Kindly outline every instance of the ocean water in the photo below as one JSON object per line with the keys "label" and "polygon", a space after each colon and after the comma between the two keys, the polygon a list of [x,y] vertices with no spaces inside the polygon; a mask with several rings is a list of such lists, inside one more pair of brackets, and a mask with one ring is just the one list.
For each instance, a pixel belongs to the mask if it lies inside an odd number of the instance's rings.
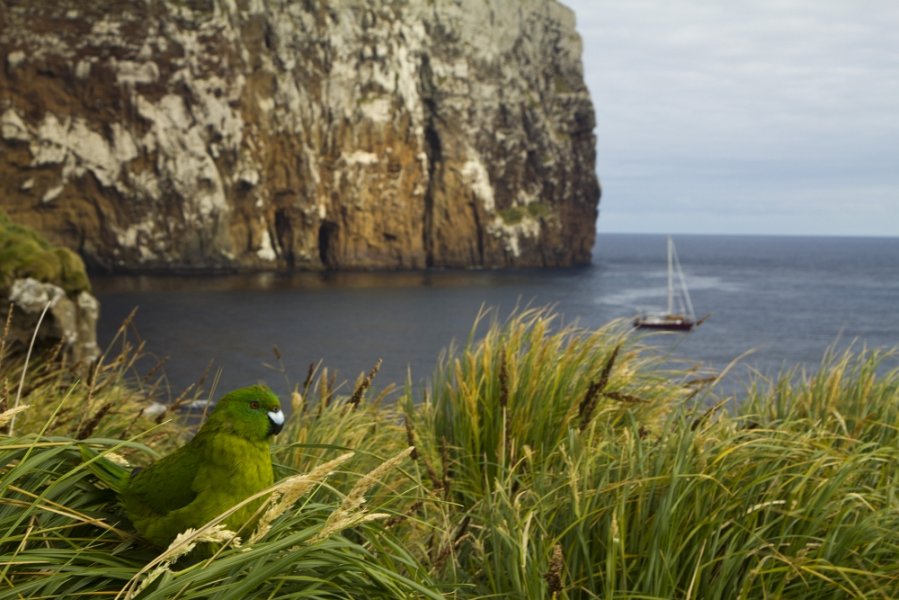
{"label": "ocean water", "polygon": [[[181,277],[123,276],[97,279],[94,286],[101,305],[100,344],[108,344],[127,315],[137,306],[135,327],[149,354],[139,366],[148,370],[159,358],[166,358],[165,373],[173,396],[207,372],[219,374],[218,392],[262,380],[283,394],[304,380],[309,364],[320,361],[341,379],[351,381],[382,358],[383,362],[374,387],[404,383],[408,373],[419,390],[433,371],[440,352],[453,340],[464,342],[482,306],[505,318],[517,307],[552,305],[562,321],[593,329],[617,318],[631,318],[638,310],[664,308],[667,271],[665,235],[600,234],[591,267],[545,271],[456,271]],[[719,371],[740,357],[720,391],[738,394],[753,372],[770,376],[793,366],[814,370],[829,347],[888,348],[899,346],[899,238],[782,237],[681,235],[674,238],[697,315],[709,314],[708,320],[691,333],[654,334],[647,339],[673,358]]]}

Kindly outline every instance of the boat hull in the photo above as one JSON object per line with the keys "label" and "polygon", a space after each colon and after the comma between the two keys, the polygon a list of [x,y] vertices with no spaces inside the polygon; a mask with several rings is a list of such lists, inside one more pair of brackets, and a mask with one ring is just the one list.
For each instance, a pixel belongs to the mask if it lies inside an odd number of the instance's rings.
{"label": "boat hull", "polygon": [[635,318],[633,323],[636,328],[660,330],[681,331],[690,331],[697,325],[696,321],[687,317],[672,315],[651,315],[647,316],[639,316]]}

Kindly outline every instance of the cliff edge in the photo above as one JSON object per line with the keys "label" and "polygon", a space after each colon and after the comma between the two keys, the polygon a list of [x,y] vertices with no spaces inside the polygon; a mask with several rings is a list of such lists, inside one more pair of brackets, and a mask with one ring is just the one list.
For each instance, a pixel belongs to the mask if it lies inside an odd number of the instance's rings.
{"label": "cliff edge", "polygon": [[572,11],[553,0],[339,0],[324,2],[285,0],[1,0],[0,15],[0,204],[18,221],[77,251],[94,269],[141,271],[167,270],[566,266],[590,262],[600,190],[595,173],[594,111],[581,72],[581,46]]}

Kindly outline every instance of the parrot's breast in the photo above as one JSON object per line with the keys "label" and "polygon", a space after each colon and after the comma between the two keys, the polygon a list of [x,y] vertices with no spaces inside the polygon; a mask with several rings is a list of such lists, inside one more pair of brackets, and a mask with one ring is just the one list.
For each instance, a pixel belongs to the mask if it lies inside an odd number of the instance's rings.
{"label": "parrot's breast", "polygon": [[273,473],[270,450],[268,443],[253,442],[234,435],[221,434],[213,437],[204,452],[204,459],[199,466],[197,483],[198,487],[222,487],[224,491],[243,498],[273,484]]}
{"label": "parrot's breast", "polygon": [[[272,485],[274,480],[269,444],[265,442],[254,442],[235,435],[220,434],[211,439],[205,453],[205,459],[199,467],[195,484],[198,489],[209,489],[228,498],[223,502],[231,506]],[[225,521],[230,528],[237,530],[251,520],[265,499],[260,498],[239,510]]]}

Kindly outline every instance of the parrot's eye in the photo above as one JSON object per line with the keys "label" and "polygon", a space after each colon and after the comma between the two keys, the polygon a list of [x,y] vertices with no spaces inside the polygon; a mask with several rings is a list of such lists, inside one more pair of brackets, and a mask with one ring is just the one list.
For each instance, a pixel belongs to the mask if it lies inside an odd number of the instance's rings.
{"label": "parrot's eye", "polygon": [[250,404],[250,408],[256,410],[254,409],[259,409],[260,405],[258,401],[251,401]]}

